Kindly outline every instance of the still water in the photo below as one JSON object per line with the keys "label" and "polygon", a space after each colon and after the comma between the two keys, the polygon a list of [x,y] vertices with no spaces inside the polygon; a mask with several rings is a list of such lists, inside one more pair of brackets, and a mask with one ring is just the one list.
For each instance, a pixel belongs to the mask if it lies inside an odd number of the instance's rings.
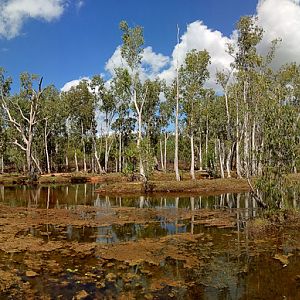
{"label": "still water", "polygon": [[171,208],[199,209],[203,208],[210,209],[218,209],[227,208],[231,209],[238,208],[245,208],[251,211],[256,209],[256,204],[254,199],[250,199],[249,194],[225,194],[214,196],[204,196],[192,197],[194,204],[191,204],[191,197],[174,196],[170,197],[167,193],[165,196],[160,196],[118,197],[101,196],[94,192],[98,188],[97,184],[80,184],[76,185],[66,185],[56,186],[52,185],[46,186],[16,186],[10,187],[0,186],[0,203],[5,205],[17,207],[18,206],[33,208],[75,208],[82,205],[97,207],[125,207],[148,208]]}
{"label": "still water", "polygon": [[[130,222],[122,224],[104,224],[100,226],[91,226],[43,224],[28,227],[19,231],[15,236],[16,239],[37,238],[41,244],[62,243],[63,247],[56,251],[38,253],[22,252],[10,254],[0,252],[1,269],[15,270],[25,283],[29,283],[37,299],[45,297],[52,299],[79,299],[80,293],[86,292],[86,299],[244,299],[300,299],[300,261],[299,250],[300,232],[291,230],[281,230],[269,240],[266,236],[252,237],[247,224],[261,213],[256,204],[249,194],[226,194],[214,196],[171,197],[167,194],[163,196],[115,197],[100,196],[95,191],[98,185],[84,184],[81,185],[0,187],[0,204],[11,207],[41,208],[54,209],[79,210],[87,207],[99,209],[99,214],[95,214],[95,219],[110,214],[117,209],[128,208],[146,213],[155,209],[157,217],[151,222],[140,223]],[[179,255],[186,255],[186,259],[196,259],[199,263],[191,268],[185,267],[185,260],[167,256],[156,264],[146,260],[141,260],[134,264],[114,258],[108,259],[102,256],[101,252],[93,251],[85,254],[69,251],[66,247],[88,247],[91,243],[103,248],[124,250],[127,243],[135,243],[138,247],[150,240],[159,243],[166,238],[171,238],[169,242],[172,247],[180,247]],[[178,210],[197,211],[205,209],[230,212],[235,216],[235,224],[233,228],[225,228],[209,227],[196,221],[193,215],[187,219],[176,218],[170,221],[164,216],[167,211],[176,216]],[[188,242],[180,246],[180,236],[185,237],[198,236],[197,242]],[[284,265],[273,257],[279,254],[288,257],[288,264]],[[26,276],[26,271],[31,268],[37,272],[39,276],[31,277]],[[13,299],[9,292],[0,293],[1,299]],[[296,208],[299,202],[293,198],[288,204]]]}

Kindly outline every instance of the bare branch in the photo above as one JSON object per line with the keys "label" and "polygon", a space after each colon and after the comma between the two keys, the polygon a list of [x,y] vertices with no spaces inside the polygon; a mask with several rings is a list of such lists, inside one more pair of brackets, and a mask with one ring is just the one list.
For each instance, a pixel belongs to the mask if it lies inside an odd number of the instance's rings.
{"label": "bare branch", "polygon": [[8,118],[8,121],[12,123],[17,130],[18,132],[22,133],[22,129],[21,129],[22,127],[20,123],[16,122],[14,118],[12,117],[5,101],[6,100],[3,100],[2,105],[3,108],[7,114]]}
{"label": "bare branch", "polygon": [[247,178],[248,184],[251,190],[251,193],[254,198],[259,206],[265,209],[269,208],[268,207],[268,206],[262,199],[258,194],[257,190],[256,192],[250,180],[250,178]]}
{"label": "bare branch", "polygon": [[19,147],[21,150],[26,151],[27,151],[27,149],[19,143],[18,142],[16,139],[14,142],[11,143]]}
{"label": "bare branch", "polygon": [[43,77],[41,77],[39,84],[39,93],[43,92],[42,91],[42,87]]}

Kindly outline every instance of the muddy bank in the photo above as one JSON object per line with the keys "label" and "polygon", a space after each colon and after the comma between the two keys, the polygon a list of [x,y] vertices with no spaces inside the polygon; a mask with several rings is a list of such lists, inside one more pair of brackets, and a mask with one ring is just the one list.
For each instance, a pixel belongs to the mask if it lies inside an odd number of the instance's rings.
{"label": "muddy bank", "polygon": [[0,174],[0,184],[8,186],[9,185],[21,185],[42,184],[63,184],[94,183],[107,183],[127,181],[127,177],[120,174],[110,173],[112,174],[105,174],[101,175],[97,174],[82,173],[56,173],[46,174],[38,176],[35,182],[32,181],[31,178],[25,175],[15,174]]}
{"label": "muddy bank", "polygon": [[174,180],[172,181],[149,181],[145,190],[145,185],[139,182],[125,182],[119,183],[103,184],[96,192],[103,195],[139,195],[150,194],[165,195],[166,193],[172,195],[215,195],[225,193],[235,193],[246,192],[250,190],[247,181],[243,179],[237,179],[232,178],[228,179],[210,179],[188,180],[178,182]]}
{"label": "muddy bank", "polygon": [[167,173],[155,172],[152,176],[146,187],[142,182],[136,181],[132,182],[131,177],[120,174],[106,174],[102,175],[62,173],[43,175],[38,178],[38,181],[33,183],[28,177],[17,175],[0,175],[0,185],[8,186],[27,185],[68,184],[72,184],[89,183],[98,184],[97,192],[102,195],[127,195],[127,196],[151,194],[161,195],[166,193],[170,195],[215,195],[223,193],[236,193],[249,191],[249,187],[246,180],[242,179],[228,178],[230,179],[206,179],[202,177],[201,173],[198,173],[196,180],[190,180],[190,176],[187,172],[182,175],[182,181],[178,182],[174,179],[174,173]]}

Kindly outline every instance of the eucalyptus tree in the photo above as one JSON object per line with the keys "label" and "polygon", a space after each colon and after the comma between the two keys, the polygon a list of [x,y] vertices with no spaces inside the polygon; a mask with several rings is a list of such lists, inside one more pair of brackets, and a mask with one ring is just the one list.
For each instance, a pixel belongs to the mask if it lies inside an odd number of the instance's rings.
{"label": "eucalyptus tree", "polygon": [[281,88],[281,98],[284,99],[282,104],[286,107],[290,107],[293,113],[288,120],[291,127],[293,131],[292,131],[290,140],[290,144],[293,149],[292,151],[293,153],[291,161],[292,161],[292,171],[296,173],[299,166],[300,148],[299,146],[300,142],[300,65],[294,64],[296,63],[292,63],[282,67],[279,71],[277,75],[277,80]]}
{"label": "eucalyptus tree", "polygon": [[[255,103],[253,103],[254,98],[251,95],[251,90],[253,81],[253,77],[255,77],[257,69],[262,66],[262,56],[257,53],[257,49],[256,47],[263,37],[263,30],[257,24],[256,19],[250,16],[246,16],[241,18],[237,24],[237,31],[238,35],[237,44],[237,48],[229,47],[229,53],[235,56],[233,65],[236,71],[235,75],[237,79],[238,89],[238,93],[236,99],[237,111],[243,111],[243,146],[244,154],[243,152],[244,172],[247,178],[251,173],[251,167],[250,158],[251,160],[250,147],[251,130],[253,127],[250,118],[251,108],[256,108]],[[240,129],[242,127],[237,124],[237,133],[236,140],[239,142],[241,134]],[[237,149],[237,161],[239,158],[238,147]],[[240,95],[243,100],[240,104],[239,101]],[[237,116],[238,121],[241,122],[241,117]]]}
{"label": "eucalyptus tree", "polygon": [[123,169],[124,155],[124,148],[129,145],[131,135],[134,130],[136,120],[133,118],[130,107],[131,97],[130,89],[131,85],[131,77],[127,69],[119,68],[115,68],[115,75],[112,79],[110,84],[110,88],[113,94],[114,100],[116,104],[116,116],[113,121],[112,128],[116,133],[119,137],[118,142],[118,169],[120,173]]}
{"label": "eucalyptus tree", "polygon": [[[0,108],[1,115],[0,113],[0,145],[1,163],[1,167],[0,172],[3,173],[4,171],[4,157],[5,151],[7,147],[8,138],[7,134],[6,123],[4,117],[4,111],[2,105]],[[0,68],[0,88],[1,104],[8,97],[9,97],[10,90],[11,80],[10,78],[5,78],[5,70],[2,68]]]}
{"label": "eucalyptus tree", "polygon": [[133,104],[133,108],[137,116],[138,127],[137,146],[139,153],[139,164],[140,174],[145,178],[145,173],[141,155],[142,127],[142,118],[144,111],[144,105],[146,100],[147,94],[147,88],[143,92],[141,89],[141,85],[139,75],[139,70],[141,66],[141,61],[142,57],[144,40],[142,27],[138,26],[130,28],[125,20],[120,23],[120,28],[123,33],[122,37],[123,43],[121,49],[121,53],[122,57],[126,62],[129,68],[130,72],[131,81],[130,86],[130,97]]}
{"label": "eucalyptus tree", "polygon": [[[180,69],[178,58],[177,56],[176,67],[176,79],[174,83],[174,85],[176,88],[176,93],[175,100],[176,98],[175,119],[175,138],[174,165],[174,169],[177,182],[178,181],[180,181],[179,166],[178,148],[179,138],[179,124],[180,104],[179,85],[179,67]],[[180,30],[178,24],[177,26],[177,47],[179,44],[179,34]]]}
{"label": "eucalyptus tree", "polygon": [[183,110],[190,140],[191,158],[191,162],[190,171],[192,179],[195,179],[195,164],[194,135],[198,128],[197,119],[200,113],[201,98],[203,100],[204,92],[204,84],[207,78],[209,77],[208,66],[210,62],[210,58],[209,54],[206,50],[200,51],[192,50],[186,54],[184,65],[180,69],[180,91],[182,96],[183,106]]}
{"label": "eucalyptus tree", "polygon": [[[100,111],[101,101],[102,92],[104,88],[104,81],[101,75],[94,75],[89,85],[94,98],[94,105],[96,108],[96,110]],[[93,151],[94,159],[92,157],[93,162],[95,158],[95,164],[93,172],[98,169],[98,172],[103,173],[103,169],[101,165],[100,159],[102,147],[100,147],[99,152],[98,150],[98,146],[95,129],[93,132],[92,137]],[[102,145],[102,135],[100,141],[100,146],[103,146]],[[102,129],[101,132],[102,134]]]}
{"label": "eucalyptus tree", "polygon": [[[232,158],[236,144],[235,135],[233,131],[235,127],[234,117],[233,101],[233,93],[231,87],[230,80],[232,76],[232,70],[225,70],[221,72],[219,71],[216,75],[217,83],[222,87],[224,96],[225,103],[226,119],[226,134],[227,132],[226,140],[226,144],[224,148],[224,157],[226,157],[226,164],[225,162],[226,167],[227,177],[231,177]],[[237,172],[240,177],[240,164],[237,168]]]}
{"label": "eucalyptus tree", "polygon": [[40,136],[43,136],[43,140],[41,143],[42,147],[42,151],[45,155],[46,165],[46,170],[49,174],[55,166],[57,171],[63,165],[63,161],[67,154],[66,152],[67,148],[67,132],[66,123],[68,115],[68,110],[67,103],[64,102],[62,97],[60,97],[60,92],[53,86],[49,86],[44,93],[41,110],[41,121],[37,129]]}
{"label": "eucalyptus tree", "polygon": [[111,129],[113,120],[116,115],[117,111],[117,106],[116,99],[114,96],[113,91],[110,87],[106,87],[104,81],[102,77],[97,75],[92,78],[90,85],[91,88],[95,97],[97,107],[99,107],[99,112],[104,114],[105,131],[104,136],[105,134],[105,144],[104,165],[104,169],[106,173],[108,171],[108,167],[109,157],[111,149],[114,139],[112,139],[110,135],[112,127]]}
{"label": "eucalyptus tree", "polygon": [[4,157],[6,152],[8,140],[7,127],[6,129],[4,118],[3,119],[4,114],[1,106],[0,109],[0,173],[4,173]]}
{"label": "eucalyptus tree", "polygon": [[[22,73],[20,76],[21,89],[19,94],[12,97],[7,97],[7,92],[10,83],[4,79],[4,75],[2,71],[1,78],[1,102],[6,121],[15,133],[14,140],[11,142],[26,154],[27,170],[28,174],[32,174],[34,168],[33,161],[41,173],[42,171],[35,157],[34,157],[32,149],[35,141],[35,129],[37,125],[41,120],[39,115],[41,108],[41,103],[45,89],[42,88],[42,83],[43,79],[35,75],[31,75],[27,73]],[[37,90],[34,89],[34,83],[39,81]]]}
{"label": "eucalyptus tree", "polygon": [[92,137],[95,133],[96,129],[96,107],[93,95],[89,89],[88,81],[82,80],[77,86],[73,87],[67,92],[64,93],[63,96],[68,106],[69,121],[68,128],[73,142],[74,152],[74,156],[76,171],[79,171],[77,154],[78,147],[77,149],[78,144],[81,144],[82,155],[83,159],[83,169],[86,173],[87,169],[86,153],[90,146]]}
{"label": "eucalyptus tree", "polygon": [[[172,121],[173,113],[173,108],[174,96],[168,97],[167,96],[168,89],[167,86],[163,83],[162,89],[163,91],[163,96],[164,96],[159,103],[158,111],[159,119],[159,125],[161,134],[160,141],[160,145],[161,167],[164,172],[168,171],[167,170],[167,143],[169,136],[168,132],[168,128]],[[162,141],[162,136],[164,141],[163,143]],[[163,146],[162,144],[164,144],[164,148]]]}
{"label": "eucalyptus tree", "polygon": [[146,100],[144,106],[144,119],[143,126],[144,124],[146,138],[148,139],[148,143],[152,150],[156,165],[158,164],[157,156],[159,139],[160,131],[159,109],[161,91],[162,87],[162,83],[159,79],[151,80],[149,79],[144,82],[143,87],[144,92],[147,90]]}
{"label": "eucalyptus tree", "polygon": [[[166,111],[162,113],[166,113],[168,118],[169,111],[173,115],[169,117],[172,119],[172,123],[174,126],[174,161],[173,161],[176,180],[180,182],[179,165],[179,131],[180,119],[182,111],[182,103],[181,98],[179,94],[180,90],[179,89],[179,71],[178,69],[178,74],[171,84],[165,88],[164,92],[166,99],[166,106],[162,108],[166,110]],[[165,124],[168,125],[170,124]]]}
{"label": "eucalyptus tree", "polygon": [[264,133],[264,141],[262,149],[262,175],[257,182],[257,186],[262,195],[262,199],[266,202],[269,207],[273,207],[280,208],[284,200],[287,197],[288,187],[287,179],[284,174],[290,173],[294,167],[294,157],[295,149],[300,145],[295,143],[295,138],[294,125],[297,121],[297,117],[294,109],[291,104],[287,102],[287,99],[284,95],[283,90],[277,90],[273,95],[269,95],[267,106],[261,108],[262,111],[263,125],[262,129]]}

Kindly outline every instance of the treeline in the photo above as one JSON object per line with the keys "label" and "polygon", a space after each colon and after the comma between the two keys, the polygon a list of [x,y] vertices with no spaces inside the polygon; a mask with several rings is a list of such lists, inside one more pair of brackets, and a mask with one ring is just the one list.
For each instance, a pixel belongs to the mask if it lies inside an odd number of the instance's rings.
{"label": "treeline", "polygon": [[209,77],[208,67],[211,59],[207,51],[192,50],[187,54],[183,65],[178,66],[175,80],[170,86],[158,79],[141,81],[140,72],[144,41],[142,27],[130,28],[126,22],[120,22],[123,42],[121,53],[127,67],[116,69],[113,77],[107,82],[100,76],[95,76],[89,81],[84,80],[66,92],[61,92],[53,86],[44,87],[42,78],[26,73],[20,75],[20,93],[11,95],[10,88],[12,81],[1,68],[0,72],[1,117],[0,122],[0,172],[9,171],[49,173],[62,171],[107,172],[138,172],[146,177],[156,168],[166,171],[175,168],[176,178],[180,180],[180,170],[188,168],[195,179],[195,170],[207,169],[222,177],[247,177],[267,174],[271,170],[272,174],[296,172],[299,167],[300,99],[300,66],[294,63],[286,65],[275,71],[271,65],[278,41],[273,41],[266,56],[259,55],[256,48],[263,36],[263,30],[256,25],[256,20],[250,17],[242,17],[237,25],[238,38],[236,44],[228,45],[228,52],[233,58],[231,69],[218,72],[217,82],[222,90],[222,94],[206,88],[205,84]]}

